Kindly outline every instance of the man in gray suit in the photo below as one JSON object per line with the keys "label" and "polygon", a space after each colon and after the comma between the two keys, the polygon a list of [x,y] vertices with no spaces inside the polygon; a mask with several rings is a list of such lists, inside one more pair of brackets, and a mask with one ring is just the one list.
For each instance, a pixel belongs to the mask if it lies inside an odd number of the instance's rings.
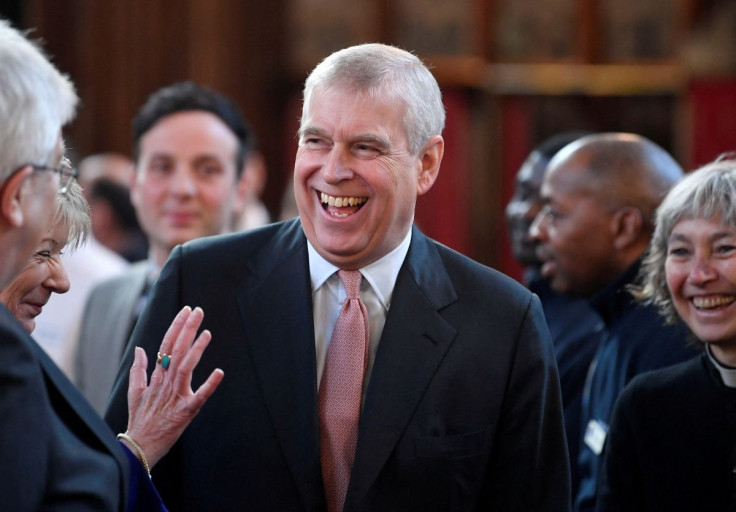
{"label": "man in gray suit", "polygon": [[141,225],[149,241],[149,259],[134,265],[123,274],[100,284],[90,294],[84,313],[77,350],[74,360],[75,383],[98,412],[103,412],[127,341],[147,298],[147,293],[172,249],[177,245],[196,238],[231,231],[232,212],[243,202],[237,183],[244,167],[252,136],[248,126],[233,103],[218,93],[190,82],[185,82],[166,87],[152,94],[133,121],[133,154],[136,170],[131,186],[131,197]]}

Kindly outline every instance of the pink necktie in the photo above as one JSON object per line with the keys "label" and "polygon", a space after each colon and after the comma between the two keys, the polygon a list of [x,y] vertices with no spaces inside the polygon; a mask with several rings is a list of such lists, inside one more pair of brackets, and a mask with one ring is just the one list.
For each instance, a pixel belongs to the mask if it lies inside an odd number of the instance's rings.
{"label": "pink necktie", "polygon": [[360,285],[362,277],[359,271],[338,270],[338,274],[344,285],[347,296],[336,323],[327,352],[326,361],[318,396],[320,419],[320,443],[322,471],[329,512],[339,512],[343,509],[356,449],[362,392],[362,384],[367,365],[368,344],[369,340],[367,311],[360,297]]}

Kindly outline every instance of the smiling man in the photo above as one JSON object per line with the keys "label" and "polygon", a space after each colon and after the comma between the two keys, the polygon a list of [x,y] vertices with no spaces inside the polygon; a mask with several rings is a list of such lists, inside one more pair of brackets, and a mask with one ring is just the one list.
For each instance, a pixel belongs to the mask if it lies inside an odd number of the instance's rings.
{"label": "smiling man", "polygon": [[[410,52],[374,43],[337,51],[313,70],[306,83],[293,183],[300,218],[254,231],[199,240],[175,248],[164,267],[124,358],[128,361],[133,345],[142,345],[155,360],[152,341],[182,301],[202,305],[215,340],[201,366],[219,365],[231,375],[153,475],[171,510],[432,511],[461,510],[566,510],[569,506],[569,478],[557,373],[551,343],[538,299],[518,283],[427,238],[412,225],[417,198],[429,190],[437,178],[444,150],[443,131],[445,115],[438,84],[424,64]],[[119,374],[106,417],[112,426],[127,423],[125,372]]]}
{"label": "smiling man", "polygon": [[654,226],[653,220],[656,209],[668,191],[682,176],[682,169],[664,150],[644,137],[623,133],[607,133],[587,136],[567,146],[553,158],[542,183],[541,194],[544,205],[531,227],[531,233],[539,245],[537,251],[542,262],[541,271],[555,291],[588,298],[604,322],[605,329],[587,377],[582,402],[582,439],[568,441],[581,443],[578,465],[580,480],[574,511],[593,510],[604,448],[614,402],[625,385],[637,374],[683,361],[695,354],[685,343],[686,331],[675,326],[665,326],[655,307],[637,304],[627,290],[637,276],[642,256],[649,246]]}
{"label": "smiling man", "polygon": [[135,162],[135,173],[131,185],[131,198],[142,228],[149,240],[149,259],[134,265],[121,275],[97,285],[87,300],[74,361],[74,381],[99,413],[103,413],[124,348],[153,282],[174,247],[193,239],[230,232],[233,211],[243,199],[237,183],[244,167],[252,134],[234,103],[217,92],[190,82],[182,82],[156,91],[141,108],[133,122],[133,154]]}

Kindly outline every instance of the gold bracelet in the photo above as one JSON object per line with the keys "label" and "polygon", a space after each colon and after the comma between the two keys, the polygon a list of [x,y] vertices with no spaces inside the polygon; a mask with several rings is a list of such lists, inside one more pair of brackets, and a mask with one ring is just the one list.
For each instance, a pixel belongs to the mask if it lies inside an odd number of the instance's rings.
{"label": "gold bracelet", "polygon": [[144,453],[141,447],[128,435],[124,433],[117,434],[117,439],[122,439],[128,442],[133,446],[137,453],[149,477],[151,477],[151,473],[150,468]]}

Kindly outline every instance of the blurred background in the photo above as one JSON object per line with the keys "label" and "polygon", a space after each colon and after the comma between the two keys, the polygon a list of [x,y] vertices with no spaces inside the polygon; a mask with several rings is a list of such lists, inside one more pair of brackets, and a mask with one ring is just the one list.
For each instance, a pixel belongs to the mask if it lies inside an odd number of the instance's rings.
{"label": "blurred background", "polygon": [[76,161],[90,154],[113,151],[130,155],[130,120],[151,92],[176,81],[190,79],[217,89],[237,101],[256,131],[268,174],[262,199],[273,217],[278,218],[284,192],[288,188],[294,159],[302,83],[313,66],[334,50],[361,42],[388,42],[412,51],[430,64],[443,90],[448,115],[445,157],[439,179],[430,193],[419,200],[416,221],[427,234],[480,261],[518,278],[519,269],[510,257],[502,210],[512,192],[514,175],[530,149],[547,136],[566,130],[625,131],[640,133],[669,150],[686,169],[692,169],[736,147],[736,0],[127,0],[0,0],[0,15],[43,39],[57,66],[75,81],[82,99],[79,115],[64,133]]}

